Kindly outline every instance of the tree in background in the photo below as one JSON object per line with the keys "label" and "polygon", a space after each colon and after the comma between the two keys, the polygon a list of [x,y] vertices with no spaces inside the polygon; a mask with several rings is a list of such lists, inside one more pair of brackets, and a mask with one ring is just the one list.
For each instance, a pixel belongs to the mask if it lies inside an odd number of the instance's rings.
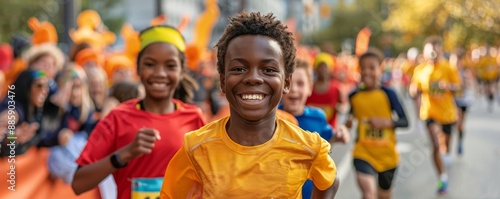
{"label": "tree in background", "polygon": [[0,24],[0,41],[7,42],[9,41],[11,37],[17,34],[20,34],[26,37],[30,36],[32,32],[28,26],[28,19],[31,17],[35,17],[41,21],[49,21],[53,23],[58,30],[60,22],[60,14],[59,16],[61,6],[59,4],[57,0],[24,0],[22,1],[2,1],[0,4]]}
{"label": "tree in background", "polygon": [[[68,0],[9,0],[5,1],[1,1],[0,6],[0,32],[0,42],[9,42],[10,38],[16,34],[20,34],[29,37],[33,33],[28,27],[28,19],[31,17],[35,17],[40,21],[49,21],[54,24],[59,35],[59,38],[62,38],[62,34],[69,34],[63,31],[62,24],[62,15],[63,3]],[[99,12],[105,25],[113,32],[118,33],[124,21],[124,13],[117,13],[109,12],[112,10],[123,2],[123,0],[109,0],[105,1],[87,0],[74,0],[75,4],[78,9],[75,9],[75,16],[81,11],[87,9],[93,9]]]}
{"label": "tree in background", "polygon": [[398,32],[400,34],[395,43],[398,48],[408,48],[411,46],[420,46],[424,37],[431,35],[439,35],[445,38],[445,50],[452,50],[459,46],[468,46],[474,43],[485,43],[496,44],[500,36],[500,11],[500,1],[496,0],[439,0],[425,1],[403,0],[388,0],[390,12],[389,17],[384,22],[383,26],[385,30]]}
{"label": "tree in background", "polygon": [[123,0],[107,0],[103,1],[93,0],[81,0],[81,7],[80,11],[91,9],[96,10],[101,16],[103,22],[109,30],[115,33],[115,34],[119,33],[120,30],[123,25],[125,13],[123,13],[109,12],[111,11],[115,8],[121,5],[123,6]]}
{"label": "tree in background", "polygon": [[332,8],[331,14],[332,22],[327,28],[309,36],[313,38],[314,44],[319,45],[328,42],[335,43],[336,50],[340,50],[342,43],[349,40],[354,40],[359,31],[366,26],[372,30],[370,45],[393,52],[394,57],[399,52],[404,52],[411,47],[415,46],[420,48],[424,38],[430,35],[439,35],[445,38],[445,50],[452,50],[459,46],[467,47],[473,44],[487,43],[492,44],[500,44],[500,1],[496,0],[436,0],[426,1],[404,0],[354,0],[349,3],[344,0],[339,0]]}
{"label": "tree in background", "polygon": [[[331,24],[325,29],[313,35],[311,35],[315,44],[320,45],[330,42],[334,44],[337,52],[342,49],[341,45],[347,41],[354,41],[359,31],[368,26],[372,32],[372,38],[379,38],[383,35],[382,24],[387,15],[387,5],[384,0],[354,0],[350,5],[344,1],[338,1],[338,3],[332,7],[331,16],[332,17]],[[381,47],[377,40],[370,39],[370,45]],[[351,49],[353,49],[355,44],[351,42]]]}

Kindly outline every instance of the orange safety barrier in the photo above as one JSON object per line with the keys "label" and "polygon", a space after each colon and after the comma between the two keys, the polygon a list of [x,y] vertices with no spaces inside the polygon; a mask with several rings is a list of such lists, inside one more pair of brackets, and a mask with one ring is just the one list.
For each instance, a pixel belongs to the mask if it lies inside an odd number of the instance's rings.
{"label": "orange safety barrier", "polygon": [[[10,163],[8,157],[0,158],[0,198],[33,199],[65,198],[66,199],[101,199],[98,187],[79,196],[75,195],[70,185],[66,184],[62,180],[50,178],[47,163],[49,150],[45,148],[40,149],[33,147],[24,154],[14,157],[15,165],[11,159]],[[9,173],[11,173],[11,165],[15,166],[15,191],[9,190],[10,183],[8,181],[11,176]]]}

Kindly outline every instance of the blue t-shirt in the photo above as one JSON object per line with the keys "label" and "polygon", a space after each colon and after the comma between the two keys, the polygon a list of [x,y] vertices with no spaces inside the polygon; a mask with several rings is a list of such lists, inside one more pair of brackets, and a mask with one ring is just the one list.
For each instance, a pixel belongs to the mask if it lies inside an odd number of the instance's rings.
{"label": "blue t-shirt", "polygon": [[332,138],[334,132],[333,131],[332,127],[328,124],[326,119],[326,115],[323,110],[319,108],[306,106],[304,109],[304,113],[303,114],[299,116],[295,116],[298,121],[300,127],[305,130],[319,133],[322,138],[328,141]]}
{"label": "blue t-shirt", "polygon": [[[328,123],[326,119],[326,115],[322,109],[314,107],[305,106],[303,114],[295,117],[298,121],[300,127],[305,130],[312,132],[317,132],[324,139],[328,141],[333,137],[334,133],[332,127]],[[307,180],[304,184],[302,188],[302,198],[307,199],[311,198],[312,192],[314,186],[312,180]],[[281,103],[278,108],[283,110],[283,106]]]}

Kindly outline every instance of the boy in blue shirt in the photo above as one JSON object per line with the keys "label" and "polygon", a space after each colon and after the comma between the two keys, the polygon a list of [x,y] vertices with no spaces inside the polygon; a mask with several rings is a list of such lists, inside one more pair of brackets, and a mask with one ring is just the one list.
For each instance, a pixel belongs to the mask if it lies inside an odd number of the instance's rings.
{"label": "boy in blue shirt", "polygon": [[[297,59],[297,64],[294,72],[292,76],[290,92],[286,95],[284,95],[282,103],[279,108],[295,116],[298,121],[300,127],[305,130],[312,132],[316,132],[324,139],[331,142],[338,142],[345,143],[349,141],[349,136],[348,131],[336,131],[339,133],[334,133],[334,131],[327,121],[325,113],[319,108],[308,106],[305,105],[308,97],[312,94],[313,79],[312,78],[312,69],[304,60]],[[313,186],[312,181],[308,180],[303,186],[302,191],[302,195],[304,199],[311,198]]]}

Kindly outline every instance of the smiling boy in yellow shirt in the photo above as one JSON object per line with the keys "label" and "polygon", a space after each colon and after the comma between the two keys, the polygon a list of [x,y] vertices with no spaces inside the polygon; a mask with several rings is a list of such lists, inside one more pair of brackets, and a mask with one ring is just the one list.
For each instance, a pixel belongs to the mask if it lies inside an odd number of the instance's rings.
{"label": "smiling boy in yellow shirt", "polygon": [[221,88],[230,105],[230,116],[211,123],[198,130],[186,134],[183,147],[178,151],[167,168],[161,193],[161,198],[301,198],[301,187],[308,178],[314,182],[313,198],[334,198],[339,185],[336,174],[336,166],[329,154],[330,144],[316,133],[307,132],[292,124],[276,117],[277,107],[283,95],[289,93],[291,76],[294,70],[295,60],[295,51],[292,34],[286,30],[286,26],[279,21],[271,14],[249,13],[244,12],[231,19],[229,24],[217,45],[218,51],[218,60],[217,64],[221,82]]}

